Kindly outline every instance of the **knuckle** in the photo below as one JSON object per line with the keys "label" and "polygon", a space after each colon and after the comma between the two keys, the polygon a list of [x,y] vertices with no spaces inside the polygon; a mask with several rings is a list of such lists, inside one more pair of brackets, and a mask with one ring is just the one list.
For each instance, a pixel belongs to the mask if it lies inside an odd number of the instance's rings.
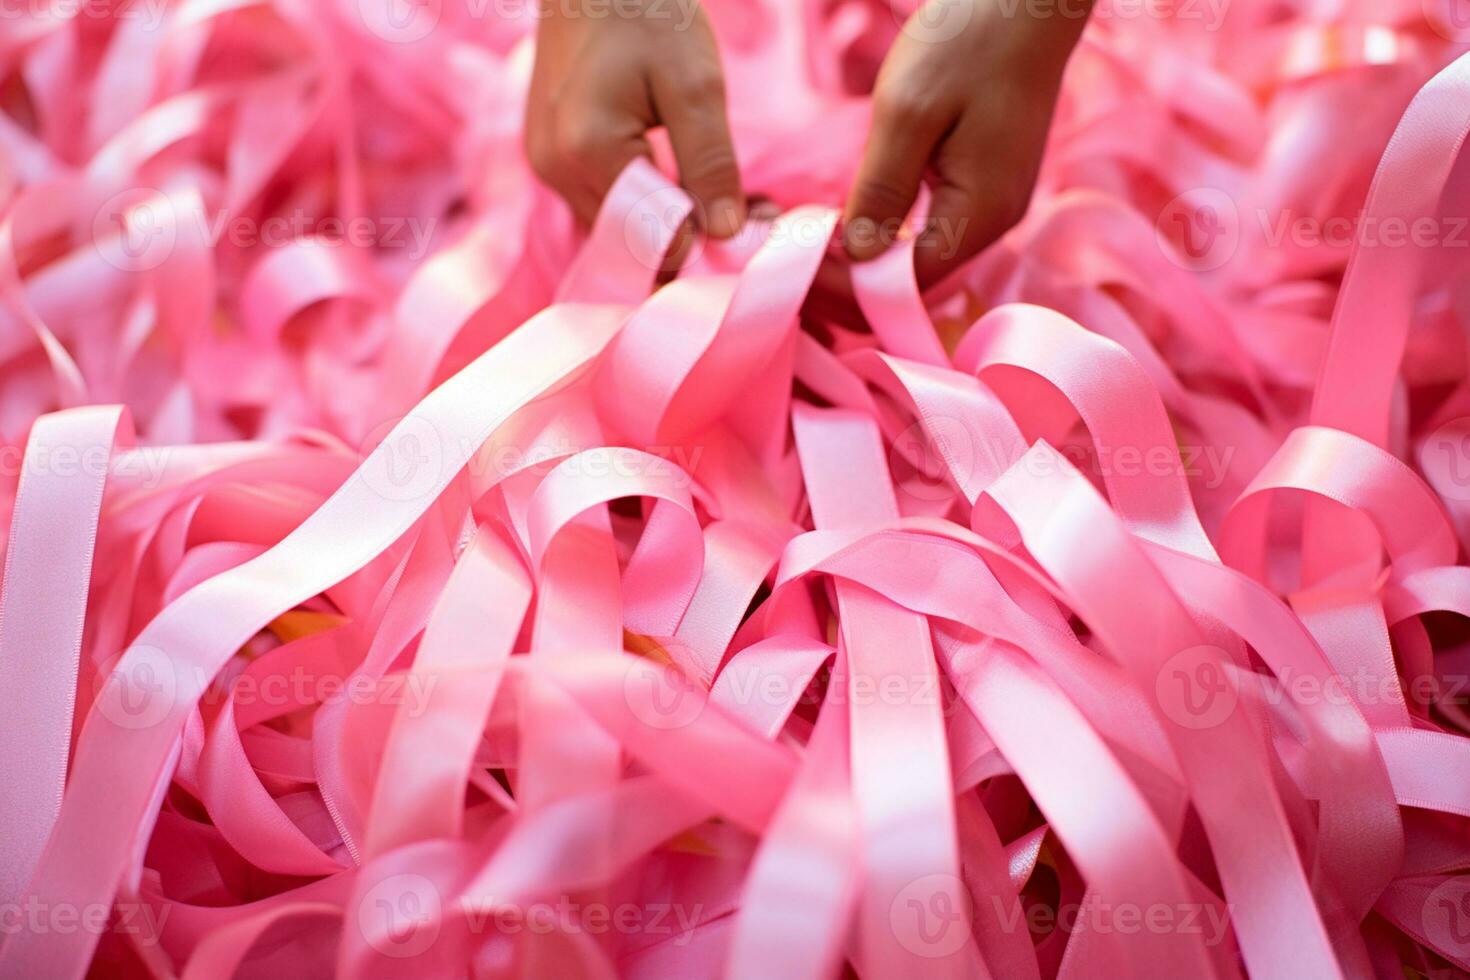
{"label": "knuckle", "polygon": [[605,128],[594,119],[586,116],[572,116],[562,120],[558,127],[555,141],[557,153],[576,158],[592,156],[599,152],[607,143]]}
{"label": "knuckle", "polygon": [[716,67],[703,64],[698,64],[687,69],[680,81],[680,86],[686,96],[699,103],[723,103],[725,96],[725,86],[721,71]]}
{"label": "knuckle", "polygon": [[737,165],[732,149],[721,141],[697,146],[680,165],[682,181],[689,184],[717,187],[729,187],[738,181]]}
{"label": "knuckle", "polygon": [[957,244],[957,259],[962,260],[977,254],[1020,224],[1027,212],[1027,196],[1000,195],[993,198],[967,194],[961,201],[949,202],[948,213],[959,216],[943,220],[960,223],[954,230],[939,229]]}
{"label": "knuckle", "polygon": [[906,215],[911,203],[911,194],[892,178],[880,175],[866,178],[858,186],[856,196],[864,212],[873,212],[883,215]]}
{"label": "knuckle", "polygon": [[557,167],[557,157],[553,146],[543,133],[532,131],[527,133],[525,141],[525,148],[529,164],[533,173],[541,179],[549,181]]}
{"label": "knuckle", "polygon": [[929,119],[937,113],[937,105],[932,96],[920,89],[909,86],[897,86],[887,88],[875,94],[873,104],[874,120],[881,125],[890,124],[912,123]]}

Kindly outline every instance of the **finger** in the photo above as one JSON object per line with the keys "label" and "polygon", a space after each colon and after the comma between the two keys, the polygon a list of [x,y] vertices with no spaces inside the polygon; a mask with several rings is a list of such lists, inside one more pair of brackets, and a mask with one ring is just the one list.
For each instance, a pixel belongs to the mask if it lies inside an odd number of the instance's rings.
{"label": "finger", "polygon": [[811,288],[803,302],[802,313],[805,320],[834,324],[858,332],[869,332],[869,327],[857,303],[852,285],[849,260],[844,254],[826,256],[819,267]]}
{"label": "finger", "polygon": [[551,189],[569,206],[577,220],[588,225],[597,208],[596,198],[564,158],[559,147],[555,117],[543,108],[540,118],[533,123],[528,120],[525,142],[525,152],[532,171],[542,183]]}
{"label": "finger", "polygon": [[558,118],[555,152],[557,160],[555,185],[571,205],[583,225],[591,225],[609,189],[628,163],[640,156],[650,156],[650,146],[642,134],[646,124],[634,117],[621,116],[593,106]]}
{"label": "finger", "polygon": [[567,166],[548,137],[539,144],[530,141],[527,148],[533,171],[539,179],[567,204],[577,222],[585,227],[590,225],[597,211],[598,199],[589,187],[572,168]]}
{"label": "finger", "polygon": [[703,64],[703,58],[698,66],[656,73],[653,80],[653,99],[658,116],[667,129],[682,185],[700,204],[705,216],[705,229],[712,237],[722,239],[734,235],[744,223],[746,210],[733,144],[727,118],[723,80],[717,65]]}
{"label": "finger", "polygon": [[570,206],[579,225],[584,229],[590,229],[600,209],[602,197],[575,173],[569,173],[559,181],[553,182],[552,186]]}
{"label": "finger", "polygon": [[969,261],[1015,226],[1023,216],[1035,178],[1035,165],[1006,152],[987,136],[988,128],[983,121],[965,121],[947,138],[937,155],[929,214],[915,247],[915,268],[920,287],[928,289]]}
{"label": "finger", "polygon": [[939,107],[918,96],[907,94],[886,94],[881,91],[874,98],[873,121],[861,163],[844,212],[844,244],[850,257],[859,261],[877,257],[892,243],[901,223],[914,204],[932,151],[947,127],[948,121]]}
{"label": "finger", "polygon": [[967,187],[941,182],[935,186],[929,215],[915,245],[915,272],[920,287],[926,289],[969,260],[1003,232],[1003,228],[989,229],[993,222],[986,214],[975,193]]}

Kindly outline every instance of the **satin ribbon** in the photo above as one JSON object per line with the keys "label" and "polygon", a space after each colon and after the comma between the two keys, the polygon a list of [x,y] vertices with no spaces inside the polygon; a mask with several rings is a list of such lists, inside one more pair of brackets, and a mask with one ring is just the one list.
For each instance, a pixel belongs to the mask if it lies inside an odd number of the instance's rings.
{"label": "satin ribbon", "polygon": [[[293,4],[184,3],[157,28],[119,21],[104,37],[60,14],[6,37],[36,118],[0,125],[14,164],[0,221],[0,432],[30,431],[11,508],[0,616],[0,755],[11,768],[0,851],[7,912],[42,915],[0,938],[0,974],[75,977],[124,965],[154,975],[208,976],[250,968],[345,975],[997,975],[1337,976],[1470,962],[1464,935],[1465,718],[1449,688],[1466,655],[1431,616],[1467,613],[1458,391],[1422,410],[1434,383],[1463,382],[1450,248],[1265,246],[1250,223],[1267,211],[1334,217],[1364,184],[1377,144],[1339,148],[1350,111],[1387,124],[1446,52],[1414,31],[1414,3],[1376,25],[1321,24],[1247,3],[1216,33],[1100,19],[1079,51],[1032,218],[927,302],[914,281],[911,240],[851,273],[871,334],[799,329],[837,223],[834,204],[858,151],[863,103],[838,91],[844,72],[879,55],[900,25],[879,5],[853,0],[795,14],[709,4],[730,51],[744,173],[787,208],[725,243],[697,240],[671,283],[658,273],[694,203],[646,160],[624,170],[584,242],[523,167],[515,129],[528,64],[522,25],[425,6],[431,28]],[[1375,175],[1360,222],[1455,216],[1465,61],[1437,74],[1409,105]],[[436,215],[423,261],[386,241],[342,244],[314,223],[274,248],[239,241],[242,228],[278,215],[282,200],[313,216]],[[1192,201],[1211,188],[1238,210],[1241,261],[1191,269],[1193,239],[1147,209],[1158,187]],[[210,47],[252,53],[269,71],[205,83]],[[1033,931],[1028,916],[1071,907],[1073,922]],[[55,910],[113,917],[65,930]],[[130,406],[48,412],[107,397]]]}

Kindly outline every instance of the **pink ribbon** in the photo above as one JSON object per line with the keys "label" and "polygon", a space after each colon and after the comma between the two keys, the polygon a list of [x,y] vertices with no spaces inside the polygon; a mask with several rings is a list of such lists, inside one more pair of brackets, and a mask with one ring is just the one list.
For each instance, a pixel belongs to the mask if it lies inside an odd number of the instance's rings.
{"label": "pink ribbon", "polygon": [[[0,37],[26,111],[0,113],[0,449],[15,450],[0,611],[0,756],[8,768],[0,840],[0,974],[488,976],[1342,976],[1470,968],[1469,719],[1458,690],[1470,653],[1445,615],[1470,616],[1463,274],[1450,240],[1387,242],[1387,222],[1451,224],[1462,207],[1467,65],[1421,26],[1428,7],[1396,2],[1364,24],[1245,3],[1215,33],[1155,18],[1124,26],[1099,15],[1076,56],[1031,218],[932,297],[919,294],[910,239],[850,273],[867,334],[812,319],[867,108],[845,85],[872,67],[900,27],[884,4],[849,0],[792,11],[710,2],[726,51],[743,175],[778,206],[726,243],[696,239],[671,282],[659,272],[694,204],[653,162],[629,164],[585,238],[526,171],[518,143],[529,25],[442,6],[181,3],[155,24],[57,11]],[[1297,241],[1293,216],[1331,222],[1368,194],[1347,243]]]}

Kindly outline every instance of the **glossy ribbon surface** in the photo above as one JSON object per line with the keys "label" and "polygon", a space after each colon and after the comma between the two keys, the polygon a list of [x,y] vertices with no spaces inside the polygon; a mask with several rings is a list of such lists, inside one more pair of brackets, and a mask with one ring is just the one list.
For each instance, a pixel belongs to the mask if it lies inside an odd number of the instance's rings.
{"label": "glossy ribbon surface", "polygon": [[904,19],[879,0],[713,0],[745,184],[774,204],[731,241],[677,242],[695,204],[670,180],[662,149],[625,169],[587,233],[531,177],[519,149],[534,7],[388,0],[162,0],[131,5],[49,4],[0,23],[0,502],[7,526],[0,626],[0,976],[687,977],[1392,977],[1470,971],[1470,567],[1470,294],[1466,290],[1470,37],[1448,3],[1294,5],[1238,0],[1222,15],[1103,2],[1072,61],[1036,197],[1027,220],[930,296],[918,294],[910,238],[851,275],[868,334],[811,319],[870,107],[860,90]]}

